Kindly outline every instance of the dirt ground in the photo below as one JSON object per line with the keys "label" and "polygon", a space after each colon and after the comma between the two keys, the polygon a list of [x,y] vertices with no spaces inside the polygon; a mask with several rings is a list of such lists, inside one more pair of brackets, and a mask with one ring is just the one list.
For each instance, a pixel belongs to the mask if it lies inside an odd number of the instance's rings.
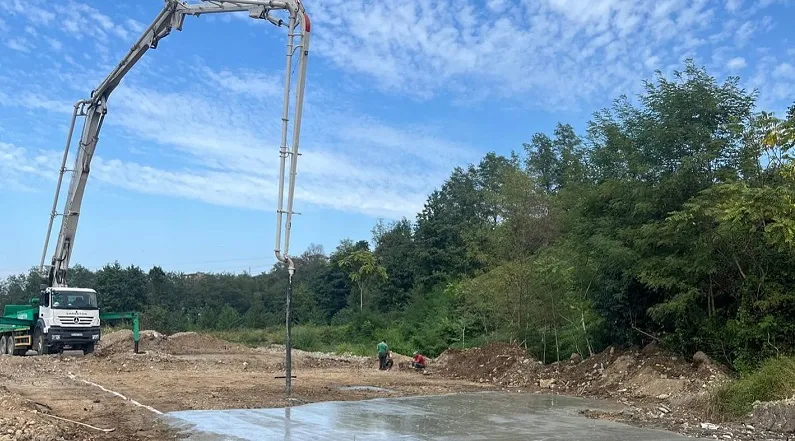
{"label": "dirt ground", "polygon": [[[143,354],[132,354],[131,332],[120,331],[104,336],[94,355],[70,354],[42,356],[0,357],[0,378],[5,388],[0,388],[0,440],[155,440],[178,439],[185,436],[159,422],[157,413],[177,410],[280,407],[318,401],[367,399],[495,389],[494,385],[482,384],[430,374],[426,375],[396,366],[387,372],[377,370],[377,358],[341,356],[295,350],[293,356],[292,400],[284,399],[284,347],[250,348],[222,341],[205,335],[184,333],[166,337],[150,331],[143,334],[140,348]],[[340,388],[359,385],[376,386],[390,391],[345,389]]]}
{"label": "dirt ground", "polygon": [[[186,436],[162,424],[157,413],[180,410],[279,407],[320,401],[347,400],[489,390],[508,390],[529,393],[552,393],[603,398],[624,403],[625,411],[614,413],[585,412],[586,416],[620,421],[641,426],[667,429],[698,437],[748,440],[789,439],[783,431],[769,431],[777,422],[768,420],[755,427],[743,423],[713,424],[703,418],[704,400],[709,390],[728,378],[725,371],[710,363],[695,365],[651,346],[640,350],[619,351],[611,349],[583,360],[575,359],[543,366],[517,345],[496,344],[468,350],[448,350],[430,362],[425,375],[406,367],[409,358],[395,354],[395,366],[390,372],[378,371],[376,358],[293,351],[293,391],[291,400],[284,400],[284,348],[280,346],[250,348],[192,332],[167,336],[151,331],[142,332],[141,354],[132,354],[132,335],[128,330],[105,334],[94,355],[0,356],[0,440],[155,440],[178,439]],[[373,386],[387,390],[351,388],[346,386]]]}

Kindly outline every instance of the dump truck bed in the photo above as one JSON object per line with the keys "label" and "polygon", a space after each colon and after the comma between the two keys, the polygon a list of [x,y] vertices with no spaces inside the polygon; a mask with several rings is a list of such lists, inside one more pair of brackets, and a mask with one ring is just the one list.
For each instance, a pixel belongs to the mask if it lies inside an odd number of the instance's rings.
{"label": "dump truck bed", "polygon": [[30,305],[6,305],[4,309],[4,315],[0,319],[0,333],[18,331],[28,330],[35,324],[38,308]]}

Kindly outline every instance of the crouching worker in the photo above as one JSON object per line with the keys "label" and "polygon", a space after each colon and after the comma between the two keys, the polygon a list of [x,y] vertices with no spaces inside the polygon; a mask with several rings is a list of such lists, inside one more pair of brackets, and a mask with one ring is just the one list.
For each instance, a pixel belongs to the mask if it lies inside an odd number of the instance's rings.
{"label": "crouching worker", "polygon": [[387,359],[385,363],[385,370],[391,370],[391,369],[393,366],[393,359],[391,355],[391,351],[389,351],[387,355]]}
{"label": "crouching worker", "polygon": [[426,366],[426,358],[418,352],[416,350],[413,354],[413,358],[411,364],[411,366],[417,370],[424,370]]}

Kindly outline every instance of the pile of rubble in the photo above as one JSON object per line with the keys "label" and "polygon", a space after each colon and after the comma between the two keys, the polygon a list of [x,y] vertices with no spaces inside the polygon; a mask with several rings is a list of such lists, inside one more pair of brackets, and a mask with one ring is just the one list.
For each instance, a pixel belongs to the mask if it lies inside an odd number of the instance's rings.
{"label": "pile of rubble", "polygon": [[[254,350],[241,345],[207,335],[194,332],[181,332],[170,335],[166,335],[153,330],[142,330],[139,335],[139,352],[152,352],[175,355],[199,355],[230,352],[241,353],[250,352]],[[95,353],[101,357],[123,354],[132,353],[133,349],[133,333],[129,330],[120,330],[104,334],[97,346]]]}
{"label": "pile of rubble", "polygon": [[795,433],[795,396],[788,399],[762,403],[758,402],[754,403],[753,410],[751,413],[751,417],[754,424],[759,427],[768,430]]}
{"label": "pile of rubble", "polygon": [[459,349],[448,349],[435,359],[434,364],[437,366],[435,370],[448,377],[465,379],[482,383],[493,383],[506,386],[522,386],[535,381],[535,373],[540,366],[539,362],[533,359],[525,349],[517,345],[502,343],[492,343],[481,348]]}
{"label": "pile of rubble", "polygon": [[581,361],[578,355],[566,362],[554,363],[543,367],[539,374],[539,385],[564,392],[587,396],[666,400],[675,404],[682,404],[706,393],[714,387],[728,379],[727,370],[712,363],[703,353],[698,353],[692,362],[664,351],[653,344],[639,350],[618,351],[612,348]]}
{"label": "pile of rubble", "polygon": [[76,439],[85,440],[95,439],[97,433],[90,433],[77,424],[50,416],[47,407],[26,400],[12,393],[4,387],[0,387],[0,441],[41,441],[72,440]]}

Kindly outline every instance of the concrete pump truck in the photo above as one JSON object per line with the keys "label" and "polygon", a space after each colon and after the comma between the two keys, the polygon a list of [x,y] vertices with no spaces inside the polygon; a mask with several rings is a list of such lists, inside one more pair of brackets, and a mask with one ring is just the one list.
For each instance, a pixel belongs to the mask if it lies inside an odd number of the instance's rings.
{"label": "concrete pump truck", "polygon": [[[139,316],[137,312],[100,312],[97,292],[93,289],[67,286],[67,271],[74,245],[81,206],[93,156],[108,108],[108,99],[123,78],[149,49],[155,49],[159,41],[174,29],[181,31],[185,17],[207,14],[247,12],[250,18],[268,21],[278,27],[287,26],[286,73],[281,128],[279,195],[277,213],[277,243],[275,251],[278,260],[287,263],[291,274],[294,270],[288,251],[299,139],[310,32],[310,21],[300,0],[204,0],[193,4],[180,0],[165,0],[165,6],[120,62],[87,99],[80,100],[74,105],[39,268],[43,281],[39,296],[26,305],[6,305],[0,320],[0,354],[23,355],[30,349],[42,354],[60,352],[67,348],[92,352],[100,337],[100,327],[103,322],[125,319],[133,320],[134,351],[138,352],[138,332]],[[292,149],[288,151],[289,103],[293,58],[297,51],[297,58],[294,118],[292,130]],[[85,118],[72,170],[66,168],[76,122],[79,117]],[[60,230],[51,263],[44,265],[54,221],[59,215],[61,219]],[[67,171],[72,172],[63,213],[56,213],[63,177]],[[288,156],[290,163],[287,210],[283,210],[285,165]],[[281,252],[281,223],[286,214],[285,245]],[[286,19],[274,16],[286,12]]]}

